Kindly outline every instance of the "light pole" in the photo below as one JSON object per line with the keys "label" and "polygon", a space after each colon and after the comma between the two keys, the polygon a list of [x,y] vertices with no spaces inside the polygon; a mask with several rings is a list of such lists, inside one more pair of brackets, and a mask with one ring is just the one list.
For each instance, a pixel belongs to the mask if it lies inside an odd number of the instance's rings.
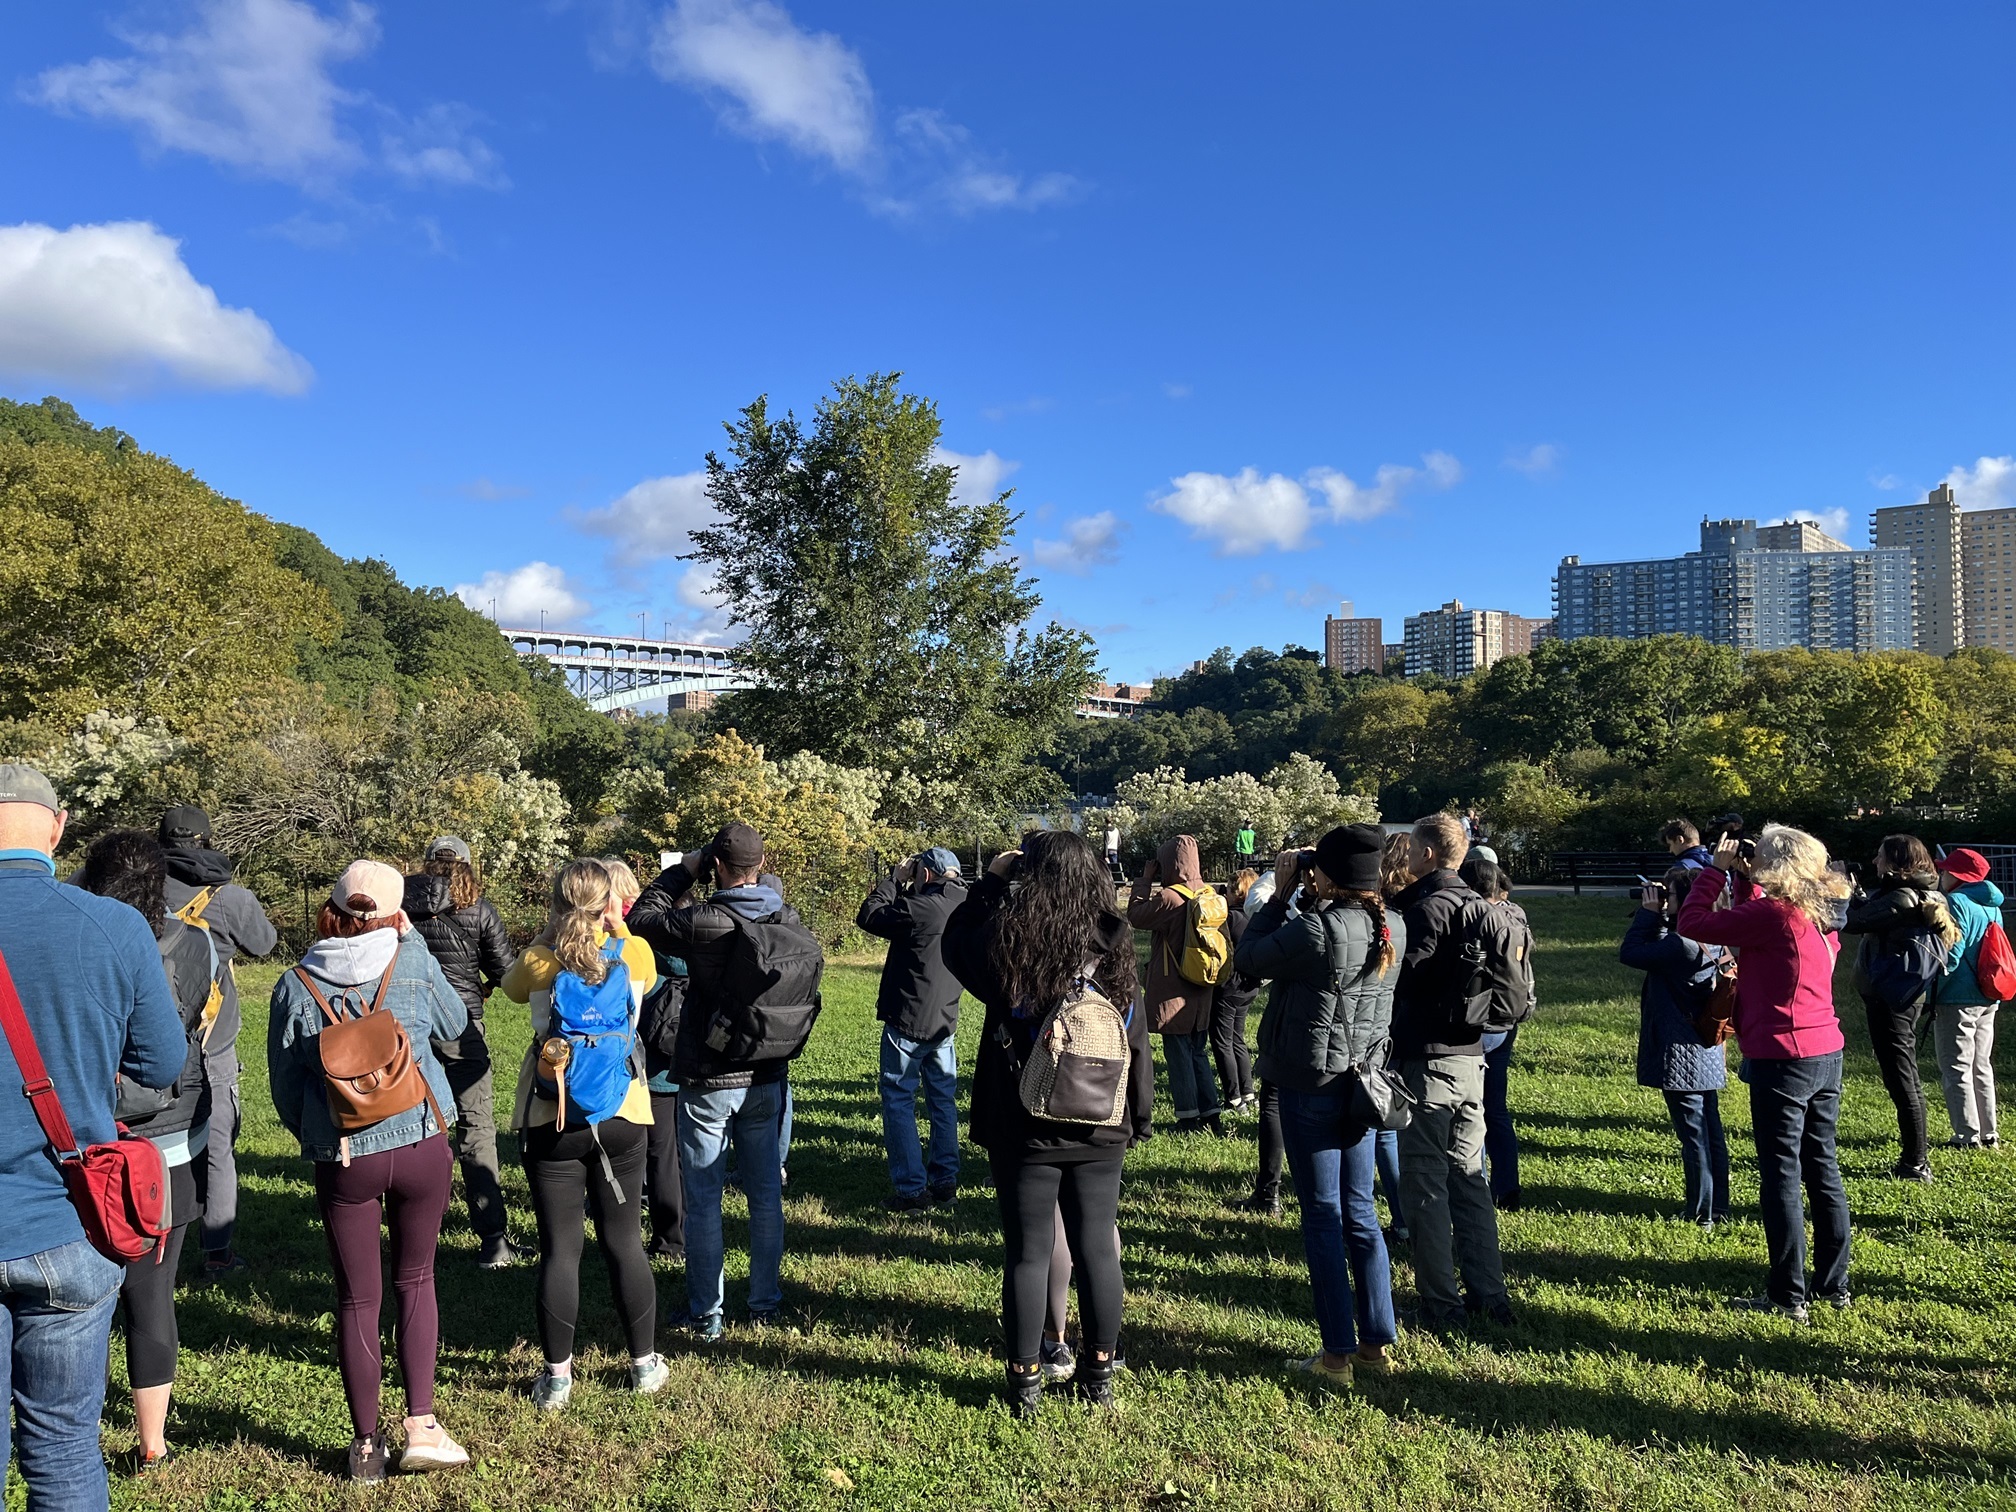
{"label": "light pole", "polygon": [[540,609],[540,628],[542,635],[545,627],[546,614],[548,612],[543,608]]}

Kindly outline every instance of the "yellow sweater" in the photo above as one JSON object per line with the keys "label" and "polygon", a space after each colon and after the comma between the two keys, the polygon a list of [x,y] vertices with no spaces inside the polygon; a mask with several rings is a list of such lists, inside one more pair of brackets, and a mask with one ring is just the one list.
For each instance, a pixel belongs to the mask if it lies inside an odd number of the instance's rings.
{"label": "yellow sweater", "polygon": [[[521,1066],[509,1128],[516,1131],[555,1124],[558,1105],[534,1095],[534,1071],[539,1045],[547,1036],[552,1025],[551,986],[562,969],[558,959],[546,945],[530,945],[508,970],[500,986],[508,998],[531,1006],[532,1040]],[[634,1029],[643,999],[657,980],[655,959],[648,944],[619,924],[613,934],[623,940],[622,958],[629,972]],[[623,1103],[614,1117],[645,1126],[653,1122],[648,1088],[643,1077],[634,1074]],[[611,933],[597,929],[597,946],[605,945]]]}

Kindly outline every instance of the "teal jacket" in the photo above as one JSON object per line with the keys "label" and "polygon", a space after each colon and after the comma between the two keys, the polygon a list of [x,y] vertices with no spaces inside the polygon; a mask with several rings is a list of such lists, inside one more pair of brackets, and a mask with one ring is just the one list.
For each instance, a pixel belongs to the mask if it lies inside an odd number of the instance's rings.
{"label": "teal jacket", "polygon": [[1960,886],[1947,895],[1952,916],[1962,931],[1960,940],[1950,949],[1943,979],[1937,991],[1936,1002],[1941,1005],[1980,1006],[1988,1001],[1978,984],[1975,972],[1982,940],[1990,923],[2000,921],[2003,895],[1993,882],[1985,881]]}

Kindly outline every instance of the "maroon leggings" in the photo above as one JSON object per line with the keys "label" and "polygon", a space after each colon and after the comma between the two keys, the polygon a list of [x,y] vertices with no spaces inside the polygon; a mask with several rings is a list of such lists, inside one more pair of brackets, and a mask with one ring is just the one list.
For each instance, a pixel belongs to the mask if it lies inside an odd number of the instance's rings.
{"label": "maroon leggings", "polygon": [[356,1436],[377,1434],[383,1365],[380,1319],[383,1297],[380,1240],[381,1212],[390,1228],[397,1309],[396,1344],[409,1416],[425,1416],[433,1412],[435,1368],[439,1334],[434,1269],[437,1240],[452,1191],[453,1159],[447,1137],[438,1134],[411,1146],[355,1157],[351,1164],[316,1162],[316,1193],[329,1243],[337,1292],[336,1349]]}

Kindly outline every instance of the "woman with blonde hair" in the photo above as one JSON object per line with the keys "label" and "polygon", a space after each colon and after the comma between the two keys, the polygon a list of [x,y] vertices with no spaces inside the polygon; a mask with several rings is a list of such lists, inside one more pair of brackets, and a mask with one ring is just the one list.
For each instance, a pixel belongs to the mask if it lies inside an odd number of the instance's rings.
{"label": "woman with blonde hair", "polygon": [[[651,950],[624,925],[620,900],[602,861],[583,857],[564,865],[554,878],[548,923],[506,975],[502,989],[513,1001],[530,1003],[532,1035],[518,1083],[513,1123],[520,1136],[539,1238],[537,1320],[546,1367],[533,1387],[534,1402],[543,1411],[561,1411],[570,1400],[585,1216],[592,1216],[630,1355],[630,1385],[635,1392],[652,1394],[666,1385],[670,1372],[654,1347],[657,1296],[639,1218],[652,1107],[634,1037],[639,1010],[657,975]],[[608,1075],[611,1054],[625,1059]]]}
{"label": "woman with blonde hair", "polygon": [[[1406,948],[1405,924],[1397,913],[1389,914],[1378,888],[1384,837],[1376,825],[1358,824],[1332,829],[1310,852],[1283,852],[1276,864],[1283,887],[1250,921],[1233,959],[1237,970],[1272,981],[1259,1032],[1260,1074],[1279,1090],[1282,1131],[1300,1202],[1302,1234],[1322,1343],[1320,1351],[1292,1368],[1327,1385],[1349,1386],[1355,1367],[1382,1374],[1388,1369],[1384,1351],[1396,1338],[1389,1260],[1374,1207],[1376,1128],[1355,1116],[1352,1093],[1359,1067],[1384,1062],[1400,959]],[[1304,881],[1314,899],[1291,921],[1286,901]]]}
{"label": "woman with blonde hair", "polygon": [[[1834,938],[1851,885],[1830,867],[1826,848],[1811,834],[1782,825],[1768,825],[1756,839],[1752,855],[1736,837],[1725,837],[1694,882],[1674,924],[1675,933],[1699,943],[1741,950],[1733,1028],[1746,1064],[1761,1190],[1760,1203],[1770,1262],[1766,1292],[1731,1305],[1804,1321],[1810,1295],[1839,1309],[1849,1306],[1850,1219],[1836,1151],[1844,1040],[1833,1002],[1832,977],[1838,946]],[[1801,1181],[1812,1209],[1814,1278],[1808,1289]]]}
{"label": "woman with blonde hair", "polygon": [[1894,834],[1881,841],[1873,862],[1874,883],[1869,890],[1857,888],[1841,932],[1861,937],[1854,968],[1854,985],[1865,1006],[1872,1044],[1884,1083],[1896,1109],[1900,1133],[1900,1158],[1892,1174],[1900,1180],[1931,1182],[1926,1114],[1918,1063],[1918,1029],[1943,974],[1949,950],[1963,939],[1928,850],[1914,835]]}

